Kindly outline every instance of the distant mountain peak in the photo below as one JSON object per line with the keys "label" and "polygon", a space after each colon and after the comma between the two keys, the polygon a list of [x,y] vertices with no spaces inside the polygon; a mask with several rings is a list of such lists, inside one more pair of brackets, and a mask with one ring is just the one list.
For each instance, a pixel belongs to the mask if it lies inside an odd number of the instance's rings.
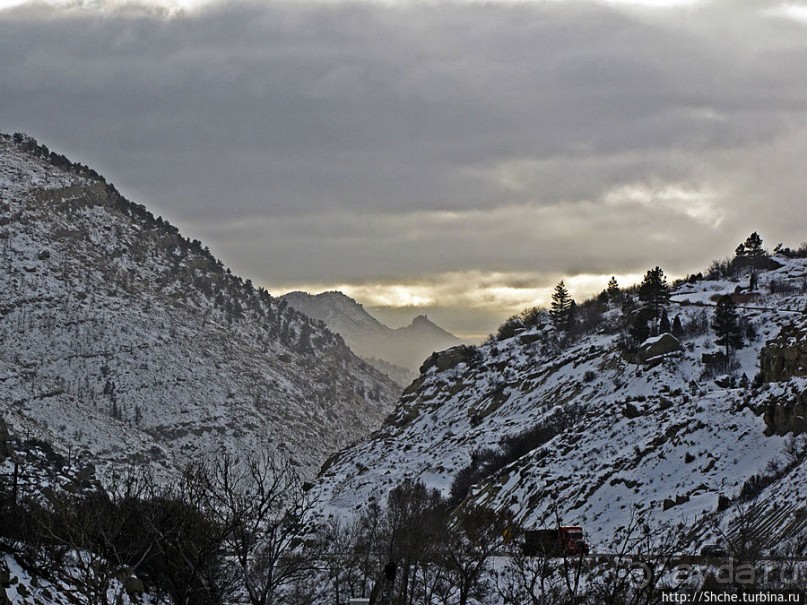
{"label": "distant mountain peak", "polygon": [[339,291],[328,291],[316,295],[301,291],[293,291],[281,297],[290,305],[300,312],[325,323],[331,331],[338,333],[345,338],[347,334],[355,331],[372,332],[389,330],[389,328],[367,313],[361,304],[350,297]]}
{"label": "distant mountain peak", "polygon": [[286,294],[282,297],[295,309],[313,318],[324,322],[329,329],[341,335],[349,347],[369,361],[378,360],[385,363],[377,365],[383,371],[389,371],[389,364],[400,367],[408,378],[397,376],[398,381],[408,382],[417,375],[417,369],[432,352],[460,344],[460,339],[432,322],[424,313],[416,316],[408,326],[392,329],[379,321],[364,309],[363,305],[340,291],[328,291],[317,295],[297,291]]}
{"label": "distant mountain peak", "polygon": [[461,343],[458,338],[429,319],[426,314],[422,314],[415,317],[409,325],[394,331],[400,334],[410,333],[408,334],[423,336],[427,334],[442,340],[446,343],[442,348],[447,348]]}

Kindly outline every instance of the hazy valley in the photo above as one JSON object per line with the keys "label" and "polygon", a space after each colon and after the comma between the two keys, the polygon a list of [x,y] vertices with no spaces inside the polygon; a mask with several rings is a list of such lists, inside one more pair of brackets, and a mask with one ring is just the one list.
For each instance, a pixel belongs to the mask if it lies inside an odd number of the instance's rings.
{"label": "hazy valley", "polygon": [[458,345],[462,342],[457,337],[441,328],[422,315],[415,317],[410,325],[393,330],[376,319],[354,300],[339,292],[327,292],[315,295],[302,292],[292,292],[281,297],[293,308],[326,324],[330,330],[341,335],[353,351],[406,387],[418,374],[418,370],[424,359],[434,352]]}

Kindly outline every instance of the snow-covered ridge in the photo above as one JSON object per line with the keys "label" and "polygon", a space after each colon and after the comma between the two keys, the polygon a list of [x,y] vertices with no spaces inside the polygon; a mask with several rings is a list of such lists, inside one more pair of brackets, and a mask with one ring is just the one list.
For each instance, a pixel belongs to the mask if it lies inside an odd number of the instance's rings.
{"label": "snow-covered ridge", "polygon": [[[807,532],[807,517],[802,502],[807,490],[805,435],[766,435],[765,410],[779,402],[807,397],[807,379],[793,375],[782,382],[768,382],[760,375],[760,350],[786,326],[803,324],[807,260],[776,257],[782,268],[759,274],[759,291],[747,292],[748,275],[732,279],[694,279],[675,288],[669,308],[670,320],[677,316],[684,329],[680,350],[640,364],[629,362],[620,350],[619,305],[607,304],[598,328],[559,348],[544,329],[531,328],[511,338],[464,351],[454,349],[432,359],[417,382],[406,391],[394,413],[374,435],[331,459],[321,473],[317,489],[326,503],[325,512],[346,515],[374,500],[383,503],[389,490],[407,477],[417,478],[449,495],[452,482],[467,467],[484,463],[486,451],[499,452],[532,429],[534,434],[551,433],[528,446],[529,451],[475,482],[465,501],[511,509],[526,527],[541,527],[558,511],[565,523],[583,525],[595,547],[600,549],[637,512],[655,523],[677,525],[704,539],[735,516],[737,510],[752,507],[762,519],[767,511],[778,510],[782,521],[767,533],[768,547]],[[717,298],[734,293],[750,337],[728,368],[718,368],[710,361],[719,349],[710,326]]]}
{"label": "snow-covered ridge", "polygon": [[329,454],[362,436],[387,414],[396,396],[396,386],[352,353],[338,336],[227,270],[200,242],[184,239],[176,228],[129,201],[89,169],[66,164],[20,145],[4,134],[0,140],[0,413],[16,433],[40,436],[58,446],[106,462],[149,463],[170,473],[191,459],[225,448],[232,450],[275,448],[297,461],[308,473]]}

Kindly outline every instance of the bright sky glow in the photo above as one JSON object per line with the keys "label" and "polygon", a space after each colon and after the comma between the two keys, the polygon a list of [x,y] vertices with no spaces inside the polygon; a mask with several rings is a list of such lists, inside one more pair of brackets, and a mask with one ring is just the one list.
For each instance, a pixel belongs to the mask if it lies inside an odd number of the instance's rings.
{"label": "bright sky glow", "polygon": [[[478,340],[488,333],[469,331],[460,323],[452,322],[452,311],[440,313],[440,309],[474,308],[487,310],[501,318],[518,313],[532,306],[548,308],[556,282],[545,286],[536,285],[541,277],[522,274],[515,274],[467,272],[441,275],[429,282],[402,284],[373,283],[360,285],[350,284],[297,283],[281,285],[273,290],[273,294],[280,295],[293,290],[301,290],[316,294],[328,290],[338,290],[359,301],[369,308],[407,308],[410,315],[425,312],[463,339]],[[569,291],[576,300],[581,301],[596,295],[605,289],[612,275],[580,274],[563,279]],[[623,287],[642,282],[643,274],[616,274],[617,282]],[[492,323],[486,326],[488,331],[494,331],[498,323]],[[504,284],[518,282],[518,286]],[[670,281],[674,278],[668,275]]]}
{"label": "bright sky glow", "polygon": [[608,193],[603,200],[606,204],[614,206],[636,204],[649,208],[663,209],[670,212],[682,214],[702,224],[715,228],[719,226],[723,219],[722,210],[715,202],[719,197],[717,192],[704,188],[692,188],[685,185],[665,184],[654,188],[639,184],[623,186]]}
{"label": "bright sky glow", "polygon": [[437,304],[430,287],[425,285],[406,285],[400,284],[378,285],[365,285],[359,286],[348,284],[344,284],[336,288],[351,297],[365,301],[367,305],[376,306],[401,307],[428,307]]}
{"label": "bright sky glow", "polygon": [[770,10],[769,9],[768,14],[781,17],[799,22],[807,25],[807,5],[794,3],[785,3],[778,7]]}

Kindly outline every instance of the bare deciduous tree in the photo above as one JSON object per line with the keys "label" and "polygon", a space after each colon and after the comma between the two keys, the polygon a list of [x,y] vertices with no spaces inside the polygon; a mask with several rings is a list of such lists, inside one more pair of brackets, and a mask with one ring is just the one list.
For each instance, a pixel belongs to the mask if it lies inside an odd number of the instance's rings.
{"label": "bare deciduous tree", "polygon": [[470,506],[458,510],[448,528],[443,546],[443,564],[446,569],[451,587],[456,591],[456,602],[460,605],[466,605],[471,597],[479,596],[487,590],[484,580],[491,558],[503,546],[507,533],[515,524],[510,514],[497,511],[485,506]]}
{"label": "bare deciduous tree", "polygon": [[304,552],[305,519],[312,506],[296,468],[288,461],[281,461],[268,452],[237,460],[228,455],[219,456],[209,463],[195,465],[191,470],[202,492],[203,510],[221,526],[227,529],[223,547],[235,563],[241,586],[251,605],[273,605],[284,594],[295,589],[295,583],[300,577],[309,576],[317,571],[312,557]]}

